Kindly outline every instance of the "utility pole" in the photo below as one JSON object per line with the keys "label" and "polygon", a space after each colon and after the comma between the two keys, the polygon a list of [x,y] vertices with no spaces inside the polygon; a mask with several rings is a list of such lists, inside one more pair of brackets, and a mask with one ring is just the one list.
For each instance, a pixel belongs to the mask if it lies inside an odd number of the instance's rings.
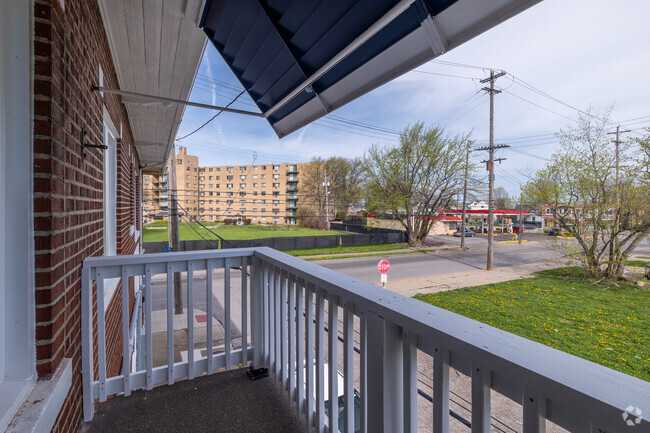
{"label": "utility pole", "polygon": [[465,242],[466,220],[466,210],[467,188],[468,181],[469,161],[469,156],[471,144],[474,142],[468,140],[467,144],[466,155],[466,160],[464,178],[463,200],[462,217],[462,221],[461,226],[462,230],[461,237],[461,249],[464,250],[465,248]]}
{"label": "utility pole", "polygon": [[[177,199],[176,165],[176,158],[175,145],[172,150],[171,177],[169,184],[171,187],[170,197],[171,201],[169,224],[169,245],[172,249],[172,251],[180,251],[179,226],[179,219]],[[174,281],[174,298],[175,302],[174,311],[177,315],[183,313],[183,307],[181,281],[181,276],[179,272],[175,272],[173,277]]]}
{"label": "utility pole", "polygon": [[519,208],[520,206],[519,224],[518,239],[518,243],[520,246],[522,242],[523,226],[523,191],[520,196],[520,201]]}
{"label": "utility pole", "polygon": [[620,145],[622,142],[620,139],[620,134],[624,133],[631,132],[631,130],[620,130],[620,125],[617,125],[615,132],[608,133],[609,135],[616,134],[616,139],[614,140],[615,146],[615,161],[616,191],[615,189],[616,197],[616,211],[614,223],[614,237],[613,241],[614,245],[614,252],[618,251],[618,243],[619,221],[620,197],[620,182],[619,178],[620,156]]}
{"label": "utility pole", "polygon": [[327,225],[328,231],[330,227],[329,218],[329,192],[328,188],[330,184],[327,177],[327,172],[325,169],[324,174],[324,180],[323,185],[325,188],[326,213],[326,219]]}
{"label": "utility pole", "polygon": [[[495,149],[499,148],[510,147],[505,145],[497,146],[494,145],[494,95],[502,92],[494,88],[495,80],[506,74],[504,70],[496,75],[491,69],[490,77],[480,81],[483,84],[489,82],[491,87],[483,87],[482,90],[487,91],[490,95],[490,123],[489,142],[490,144],[488,148],[476,149],[479,150],[489,150],[489,160],[484,162],[488,163],[489,177],[489,198],[488,202],[489,206],[488,219],[488,239],[487,270],[492,270],[493,266],[494,234],[494,162],[495,162],[494,153]],[[503,158],[498,159],[499,163]]]}

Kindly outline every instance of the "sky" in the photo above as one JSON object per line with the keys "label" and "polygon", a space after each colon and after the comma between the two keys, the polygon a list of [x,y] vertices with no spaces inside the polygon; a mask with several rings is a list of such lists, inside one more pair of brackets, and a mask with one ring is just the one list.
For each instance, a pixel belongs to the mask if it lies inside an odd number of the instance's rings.
{"label": "sky", "polygon": [[[511,196],[519,196],[520,187],[535,170],[541,168],[558,148],[557,131],[575,125],[579,109],[602,113],[612,106],[611,122],[633,131],[622,138],[639,137],[650,124],[650,31],[650,0],[545,0],[487,32],[373,91],[282,139],[278,139],[267,120],[224,112],[190,137],[179,139],[206,123],[216,112],[188,106],[178,132],[176,144],[187,147],[189,154],[198,156],[200,165],[305,162],[317,156],[361,157],[371,145],[392,146],[397,145],[399,132],[410,124],[423,120],[427,126],[442,126],[449,135],[471,133],[476,147],[489,144],[489,98],[478,81],[488,76],[490,69],[507,71],[494,85],[503,92],[495,96],[495,144],[507,144],[512,147],[497,151],[496,157],[507,158],[495,168],[495,185],[504,187]],[[243,89],[214,47],[208,42],[189,100],[222,106],[231,102]],[[231,107],[258,111],[245,92]],[[486,159],[488,152],[474,151],[471,156],[476,162]]]}

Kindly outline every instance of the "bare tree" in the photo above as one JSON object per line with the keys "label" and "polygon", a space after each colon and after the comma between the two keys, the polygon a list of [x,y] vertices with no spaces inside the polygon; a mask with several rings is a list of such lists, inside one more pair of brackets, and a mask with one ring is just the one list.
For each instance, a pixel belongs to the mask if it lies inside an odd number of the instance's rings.
{"label": "bare tree", "polygon": [[[577,244],[568,244],[567,248],[557,250],[566,252],[568,257],[577,261],[593,276],[609,278],[622,278],[627,258],[641,241],[650,233],[650,191],[647,180],[642,174],[648,170],[649,158],[638,145],[643,141],[626,143],[619,151],[620,165],[616,166],[616,149],[607,134],[609,112],[602,116],[596,116],[589,113],[581,115],[576,126],[558,134],[561,141],[561,149],[553,155],[546,167],[538,171],[525,187],[525,194],[537,204],[550,209],[557,224],[576,239]],[[619,173],[617,182],[617,168]]]}

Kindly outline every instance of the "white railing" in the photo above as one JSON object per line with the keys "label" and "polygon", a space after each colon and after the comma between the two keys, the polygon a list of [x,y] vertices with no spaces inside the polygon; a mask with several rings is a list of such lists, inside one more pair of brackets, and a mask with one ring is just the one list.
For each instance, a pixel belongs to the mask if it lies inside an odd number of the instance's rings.
{"label": "white railing", "polygon": [[[648,420],[622,415],[630,405],[650,415],[650,387],[648,383],[410,298],[405,297],[268,248],[255,248],[86,259],[83,270],[82,311],[84,419],[92,419],[95,400],[104,401],[108,396],[165,383],[251,362],[254,367],[267,367],[300,415],[319,431],[336,432],[340,421],[345,432],[355,431],[355,421],[363,432],[414,432],[418,430],[418,357],[430,357],[433,362],[431,415],[433,432],[449,432],[450,367],[471,378],[471,432],[490,432],[490,389],[498,392],[523,406],[523,432],[544,432],[548,420],[568,430],[581,432],[650,431]],[[188,320],[188,360],[174,363],[173,332],[167,334],[168,364],[153,368],[151,332],[146,333],[146,368],[130,372],[126,361],[120,375],[106,378],[105,325],[101,314],[96,317],[98,351],[94,354],[91,318],[95,311],[103,311],[103,280],[143,276],[145,330],[151,330],[152,276],[162,274],[166,282],[167,329],[173,329],[173,272],[186,272],[187,317],[191,319],[194,302],[194,274],[206,272],[207,356],[193,358],[193,320]],[[224,354],[212,354],[213,291],[223,293]],[[122,284],[122,336],[129,336],[128,285]],[[241,328],[241,349],[232,349],[231,323]],[[231,271],[241,278],[241,288],[231,290]],[[339,420],[338,400],[325,395],[342,397],[345,415]],[[359,419],[355,420],[355,388],[360,402]],[[241,316],[232,322],[233,305],[240,305]],[[128,343],[122,344],[126,360],[130,357]],[[341,375],[343,391],[338,390]]]}

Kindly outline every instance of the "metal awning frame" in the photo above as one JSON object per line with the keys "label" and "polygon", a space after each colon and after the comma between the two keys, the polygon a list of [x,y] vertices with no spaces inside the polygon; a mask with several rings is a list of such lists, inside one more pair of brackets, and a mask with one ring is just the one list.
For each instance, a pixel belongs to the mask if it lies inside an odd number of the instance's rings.
{"label": "metal awning frame", "polygon": [[177,99],[145,94],[98,86],[94,86],[91,88],[95,91],[117,94],[122,96],[122,102],[126,104],[129,103],[144,104],[159,103],[164,105],[177,104],[226,112],[264,118],[266,116],[262,113],[236,109],[208,104],[199,103]]}

